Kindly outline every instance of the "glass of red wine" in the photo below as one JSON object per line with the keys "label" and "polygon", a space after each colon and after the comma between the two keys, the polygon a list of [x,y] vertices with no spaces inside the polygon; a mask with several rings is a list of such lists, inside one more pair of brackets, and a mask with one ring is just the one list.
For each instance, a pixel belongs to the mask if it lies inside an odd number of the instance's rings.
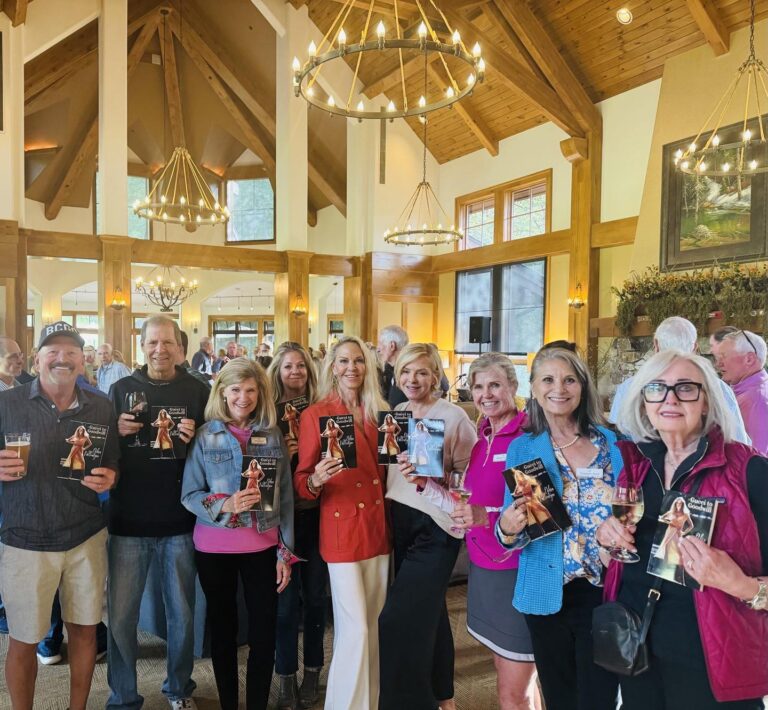
{"label": "glass of red wine", "polygon": [[[126,394],[125,399],[125,407],[127,412],[133,414],[136,419],[148,410],[148,400],[145,392],[141,391],[134,391]],[[139,432],[137,432],[133,443],[127,445],[130,447],[138,447],[142,446],[139,436]]]}
{"label": "glass of red wine", "polygon": [[[618,486],[614,488],[612,500],[612,514],[625,527],[636,525],[642,518],[644,510],[643,488],[628,486]],[[610,549],[609,553],[612,559],[626,563],[637,563],[640,559],[639,555],[624,548],[618,546]]]}

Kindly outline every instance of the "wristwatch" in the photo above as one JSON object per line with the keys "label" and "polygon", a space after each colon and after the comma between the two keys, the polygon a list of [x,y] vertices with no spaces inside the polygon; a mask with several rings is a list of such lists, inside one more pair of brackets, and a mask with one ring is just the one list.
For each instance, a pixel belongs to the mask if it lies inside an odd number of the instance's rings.
{"label": "wristwatch", "polygon": [[756,580],[759,584],[758,592],[753,598],[744,602],[751,609],[759,611],[768,608],[768,585],[764,579],[758,577]]}

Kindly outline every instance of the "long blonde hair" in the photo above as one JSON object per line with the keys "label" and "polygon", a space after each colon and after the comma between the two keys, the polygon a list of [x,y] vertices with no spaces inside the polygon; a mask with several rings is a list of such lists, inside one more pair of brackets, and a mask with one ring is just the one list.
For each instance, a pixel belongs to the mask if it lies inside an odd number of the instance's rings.
{"label": "long blonde hair", "polygon": [[345,336],[332,345],[323,361],[318,392],[318,399],[321,400],[333,395],[341,397],[337,379],[333,373],[333,366],[335,362],[338,350],[344,344],[354,344],[359,348],[365,360],[366,370],[360,396],[361,403],[366,419],[373,423],[377,423],[378,411],[385,410],[389,407],[382,398],[378,376],[378,369],[376,361],[372,353],[360,338],[353,336]]}
{"label": "long blonde hair", "polygon": [[279,345],[275,353],[274,357],[267,370],[267,376],[271,385],[273,399],[275,403],[279,403],[283,397],[284,390],[280,372],[283,360],[288,353],[295,352],[301,354],[307,372],[306,395],[310,404],[314,402],[317,394],[317,377],[314,365],[305,348],[298,343],[290,341],[285,341]]}
{"label": "long blonde hair", "polygon": [[269,381],[263,368],[258,364],[244,357],[240,357],[232,360],[223,366],[213,384],[205,410],[204,414],[206,421],[217,419],[230,424],[233,420],[224,396],[224,388],[234,384],[239,384],[249,379],[255,380],[258,390],[258,397],[256,406],[251,415],[249,426],[258,425],[262,427],[273,428],[276,424],[276,409],[270,393]]}

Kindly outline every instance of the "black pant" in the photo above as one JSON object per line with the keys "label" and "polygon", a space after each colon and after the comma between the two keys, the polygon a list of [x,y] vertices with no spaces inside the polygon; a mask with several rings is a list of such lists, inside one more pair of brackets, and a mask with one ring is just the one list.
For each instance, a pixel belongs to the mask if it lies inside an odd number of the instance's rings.
{"label": "black pant", "polygon": [[651,654],[649,670],[639,675],[632,677],[621,677],[620,681],[622,692],[623,705],[622,710],[703,710],[756,710],[764,708],[762,698],[739,701],[718,703],[712,694],[706,668],[703,664],[698,668],[690,662],[689,656],[684,663],[676,663],[666,658],[662,660]]}
{"label": "black pant", "polygon": [[[557,613],[548,615],[525,615],[531,636],[535,660],[547,710],[615,710],[617,702],[617,692],[618,682],[615,676],[594,664],[591,629],[592,625],[592,610],[602,603],[602,589],[593,586],[586,579],[577,579],[563,586],[563,606]],[[657,710],[652,706],[646,706],[644,710]]]}
{"label": "black pant", "polygon": [[267,706],[274,663],[277,602],[276,581],[276,553],[274,547],[257,553],[226,554],[196,552],[196,562],[200,580],[207,602],[207,618],[210,630],[212,663],[222,710],[238,710],[237,601],[238,577],[242,578],[248,612],[248,639],[249,649],[246,678],[246,709],[251,710],[265,710]]}
{"label": "black pant", "polygon": [[454,646],[445,599],[446,589],[462,542],[445,532],[426,514],[404,505],[394,502],[391,507],[393,524],[395,577],[379,619],[380,671],[380,710],[436,710],[440,701],[453,698]]}
{"label": "black pant", "polygon": [[279,596],[277,622],[277,641],[275,669],[279,675],[288,675],[298,672],[298,643],[299,625],[303,610],[303,660],[305,668],[321,668],[324,663],[324,651],[323,647],[326,615],[328,574],[327,565],[319,554],[319,508],[297,510],[294,517],[295,553],[306,561],[293,564],[291,581],[288,586]]}

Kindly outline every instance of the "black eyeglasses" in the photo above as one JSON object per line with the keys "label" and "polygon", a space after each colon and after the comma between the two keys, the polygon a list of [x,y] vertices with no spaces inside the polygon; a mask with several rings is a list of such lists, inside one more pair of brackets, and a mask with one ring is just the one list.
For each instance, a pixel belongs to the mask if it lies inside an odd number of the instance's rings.
{"label": "black eyeglasses", "polygon": [[742,334],[745,338],[754,352],[757,357],[758,353],[755,345],[747,334],[747,332],[742,329],[738,331],[738,332]]}
{"label": "black eyeglasses", "polygon": [[674,391],[676,398],[682,402],[687,402],[698,401],[703,385],[696,382],[678,382],[673,385],[668,385],[662,382],[651,382],[643,387],[642,391],[643,397],[646,403],[661,403],[666,401],[669,392]]}

